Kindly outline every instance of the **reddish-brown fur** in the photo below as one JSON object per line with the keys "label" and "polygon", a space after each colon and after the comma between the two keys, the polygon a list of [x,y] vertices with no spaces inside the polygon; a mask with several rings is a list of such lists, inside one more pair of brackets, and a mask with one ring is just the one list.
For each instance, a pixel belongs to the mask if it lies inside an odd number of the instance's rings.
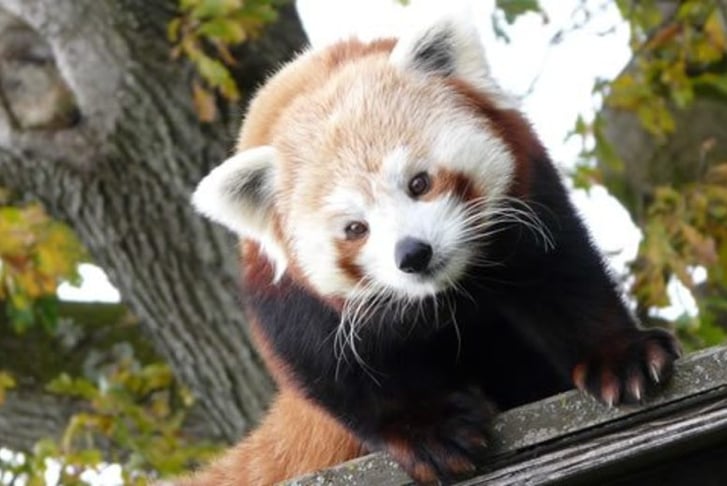
{"label": "reddish-brown fur", "polygon": [[[285,272],[280,286],[272,285],[274,270],[256,244],[245,244],[243,277],[249,292],[251,335],[280,389],[266,417],[253,433],[204,471],[177,484],[185,486],[265,485],[341,462],[364,453],[363,441],[373,449],[387,451],[420,483],[455,477],[472,470],[486,441],[484,428],[494,411],[480,391],[507,408],[566,388],[560,374],[572,371],[574,382],[611,404],[619,400],[620,385],[632,378],[616,375],[659,367],[665,380],[678,351],[670,336],[652,331],[639,331],[623,306],[542,147],[528,122],[490,85],[461,73],[469,82],[444,74],[441,53],[424,43],[414,57],[429,61],[417,68],[438,68],[427,77],[396,64],[398,47],[391,60],[394,39],[365,44],[357,41],[343,42],[317,53],[307,53],[284,68],[256,94],[240,135],[238,151],[272,145],[265,195],[271,184],[275,203],[262,209],[273,214],[259,241]],[[334,222],[343,229],[349,215],[349,192],[370,200],[383,200],[374,176],[384,174],[398,192],[428,157],[448,159],[434,163],[459,170],[431,169],[431,187],[420,199],[435,200],[449,193],[466,202],[485,196],[494,201],[506,194],[525,201],[529,198],[554,214],[542,226],[558,234],[556,251],[508,226],[491,243],[495,257],[507,255],[494,277],[506,276],[501,289],[481,288],[490,275],[468,277],[464,294],[473,289],[477,298],[453,315],[466,325],[423,335],[407,348],[371,340],[365,344],[386,379],[371,386],[363,371],[349,366],[343,380],[338,380],[341,360],[333,348],[323,348],[339,328],[343,298],[364,276],[356,261],[365,239],[328,243]],[[495,352],[495,374],[484,343],[515,343],[512,362],[519,366],[501,365]],[[485,133],[472,160],[460,150],[479,128]],[[558,368],[534,374],[532,364],[538,357]],[[487,177],[467,177],[472,165],[479,162]],[[439,345],[457,339],[456,359]],[[462,342],[476,345],[459,361]],[[502,393],[507,386],[526,390],[521,394]],[[506,332],[511,325],[524,342]],[[461,115],[470,131],[458,125]],[[415,163],[401,170],[404,159]],[[542,352],[529,354],[530,344]],[[636,357],[635,348],[649,359]],[[474,380],[474,387],[460,388]]]}
{"label": "reddish-brown fur", "polygon": [[262,422],[247,438],[214,462],[200,473],[177,482],[177,486],[264,486],[348,460],[361,455],[363,451],[359,441],[328,414],[289,388],[282,388]]}
{"label": "reddish-brown fur", "polygon": [[338,265],[352,280],[359,281],[363,276],[363,271],[359,264],[357,264],[355,260],[359,253],[361,248],[365,242],[366,238],[364,237],[353,241],[343,240],[337,242],[336,247],[338,254]]}
{"label": "reddish-brown fur", "polygon": [[435,200],[447,194],[453,194],[460,198],[464,202],[472,200],[480,196],[474,188],[470,178],[461,172],[443,169],[439,169],[431,178],[431,188],[427,193],[421,196],[421,199],[426,201]]}

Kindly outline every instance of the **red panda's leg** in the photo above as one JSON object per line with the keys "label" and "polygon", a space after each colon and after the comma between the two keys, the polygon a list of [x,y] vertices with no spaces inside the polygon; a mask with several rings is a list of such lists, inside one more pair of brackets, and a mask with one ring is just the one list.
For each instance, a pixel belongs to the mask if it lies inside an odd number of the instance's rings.
{"label": "red panda's leg", "polygon": [[499,241],[499,255],[489,254],[488,258],[498,262],[499,258],[509,262],[500,269],[502,275],[488,274],[489,279],[506,282],[496,290],[499,309],[524,338],[537,348],[566,376],[570,374],[575,385],[586,390],[609,405],[640,402],[646,395],[668,381],[680,352],[679,343],[671,333],[657,329],[641,329],[626,305],[600,253],[591,241],[587,230],[571,202],[555,168],[548,159],[533,160],[529,201],[544,234],[534,234],[520,239],[518,227],[509,228],[513,232]]}
{"label": "red panda's leg", "polygon": [[359,456],[363,451],[360,442],[348,431],[328,414],[292,390],[282,389],[262,422],[249,436],[197,474],[174,482],[175,486],[265,486],[306,473],[331,466]]}

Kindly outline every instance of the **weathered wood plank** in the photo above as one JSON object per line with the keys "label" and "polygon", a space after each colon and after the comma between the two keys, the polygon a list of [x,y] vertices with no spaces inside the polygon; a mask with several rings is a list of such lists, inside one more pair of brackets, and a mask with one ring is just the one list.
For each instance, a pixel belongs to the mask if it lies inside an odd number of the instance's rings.
{"label": "weathered wood plank", "polygon": [[[538,484],[584,479],[597,475],[606,475],[615,468],[624,468],[635,461],[646,464],[654,458],[670,457],[701,441],[727,441],[727,347],[717,347],[690,355],[677,363],[674,379],[668,388],[641,406],[609,409],[583,393],[572,391],[501,414],[492,424],[493,440],[492,454],[483,466],[481,475],[461,485]],[[413,483],[390,458],[383,454],[373,454],[336,467],[288,482],[289,486],[358,485],[405,486]]]}
{"label": "weathered wood plank", "polygon": [[[675,457],[692,441],[709,434],[719,435],[712,440],[727,442],[727,393],[723,393],[720,398],[705,405],[692,408],[601,436],[584,440],[570,440],[551,452],[541,453],[535,450],[524,456],[534,456],[525,460],[521,455],[514,464],[481,475],[471,480],[463,482],[461,486],[488,485],[511,485],[548,484],[554,482],[561,484],[568,480],[584,481],[588,478],[603,478],[626,473],[629,469],[637,466],[646,467],[653,463],[655,459],[640,460],[647,454],[652,454],[656,457]],[[623,469],[618,471],[620,465]]]}

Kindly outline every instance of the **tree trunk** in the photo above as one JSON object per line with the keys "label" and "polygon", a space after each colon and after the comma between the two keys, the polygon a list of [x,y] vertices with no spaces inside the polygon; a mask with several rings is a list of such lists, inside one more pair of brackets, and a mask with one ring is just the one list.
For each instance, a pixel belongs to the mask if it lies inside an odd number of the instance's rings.
{"label": "tree trunk", "polygon": [[[239,306],[237,283],[237,248],[233,237],[194,214],[188,198],[197,181],[231,150],[241,110],[224,106],[222,121],[204,125],[197,120],[190,92],[192,73],[189,65],[170,58],[170,46],[165,39],[165,27],[175,13],[176,1],[118,0],[0,0],[0,50],[0,184],[32,199],[39,199],[54,216],[70,224],[139,318],[144,331],[181,380],[195,392],[214,432],[234,441],[263,411],[274,387],[252,347]],[[244,47],[242,58],[256,56],[257,68],[242,72],[241,86],[252,87],[303,43],[303,34],[293,6],[283,7],[280,21],[268,29],[264,37]]]}

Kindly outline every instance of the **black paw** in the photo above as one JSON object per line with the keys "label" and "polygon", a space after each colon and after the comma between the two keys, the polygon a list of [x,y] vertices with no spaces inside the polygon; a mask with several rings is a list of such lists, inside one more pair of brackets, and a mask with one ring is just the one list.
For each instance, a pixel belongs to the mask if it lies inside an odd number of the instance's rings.
{"label": "black paw", "polygon": [[470,389],[449,394],[433,407],[429,404],[422,404],[424,408],[412,412],[405,424],[398,424],[390,428],[384,435],[384,447],[410,476],[420,484],[445,484],[472,475],[476,470],[476,465],[484,456],[487,445],[487,427],[496,410],[477,389]]}
{"label": "black paw", "polygon": [[592,356],[576,365],[573,370],[573,381],[578,388],[589,392],[609,406],[641,402],[651,392],[667,382],[671,376],[674,362],[681,354],[679,343],[670,333],[657,329],[650,330],[632,330],[603,339],[603,343]]}

